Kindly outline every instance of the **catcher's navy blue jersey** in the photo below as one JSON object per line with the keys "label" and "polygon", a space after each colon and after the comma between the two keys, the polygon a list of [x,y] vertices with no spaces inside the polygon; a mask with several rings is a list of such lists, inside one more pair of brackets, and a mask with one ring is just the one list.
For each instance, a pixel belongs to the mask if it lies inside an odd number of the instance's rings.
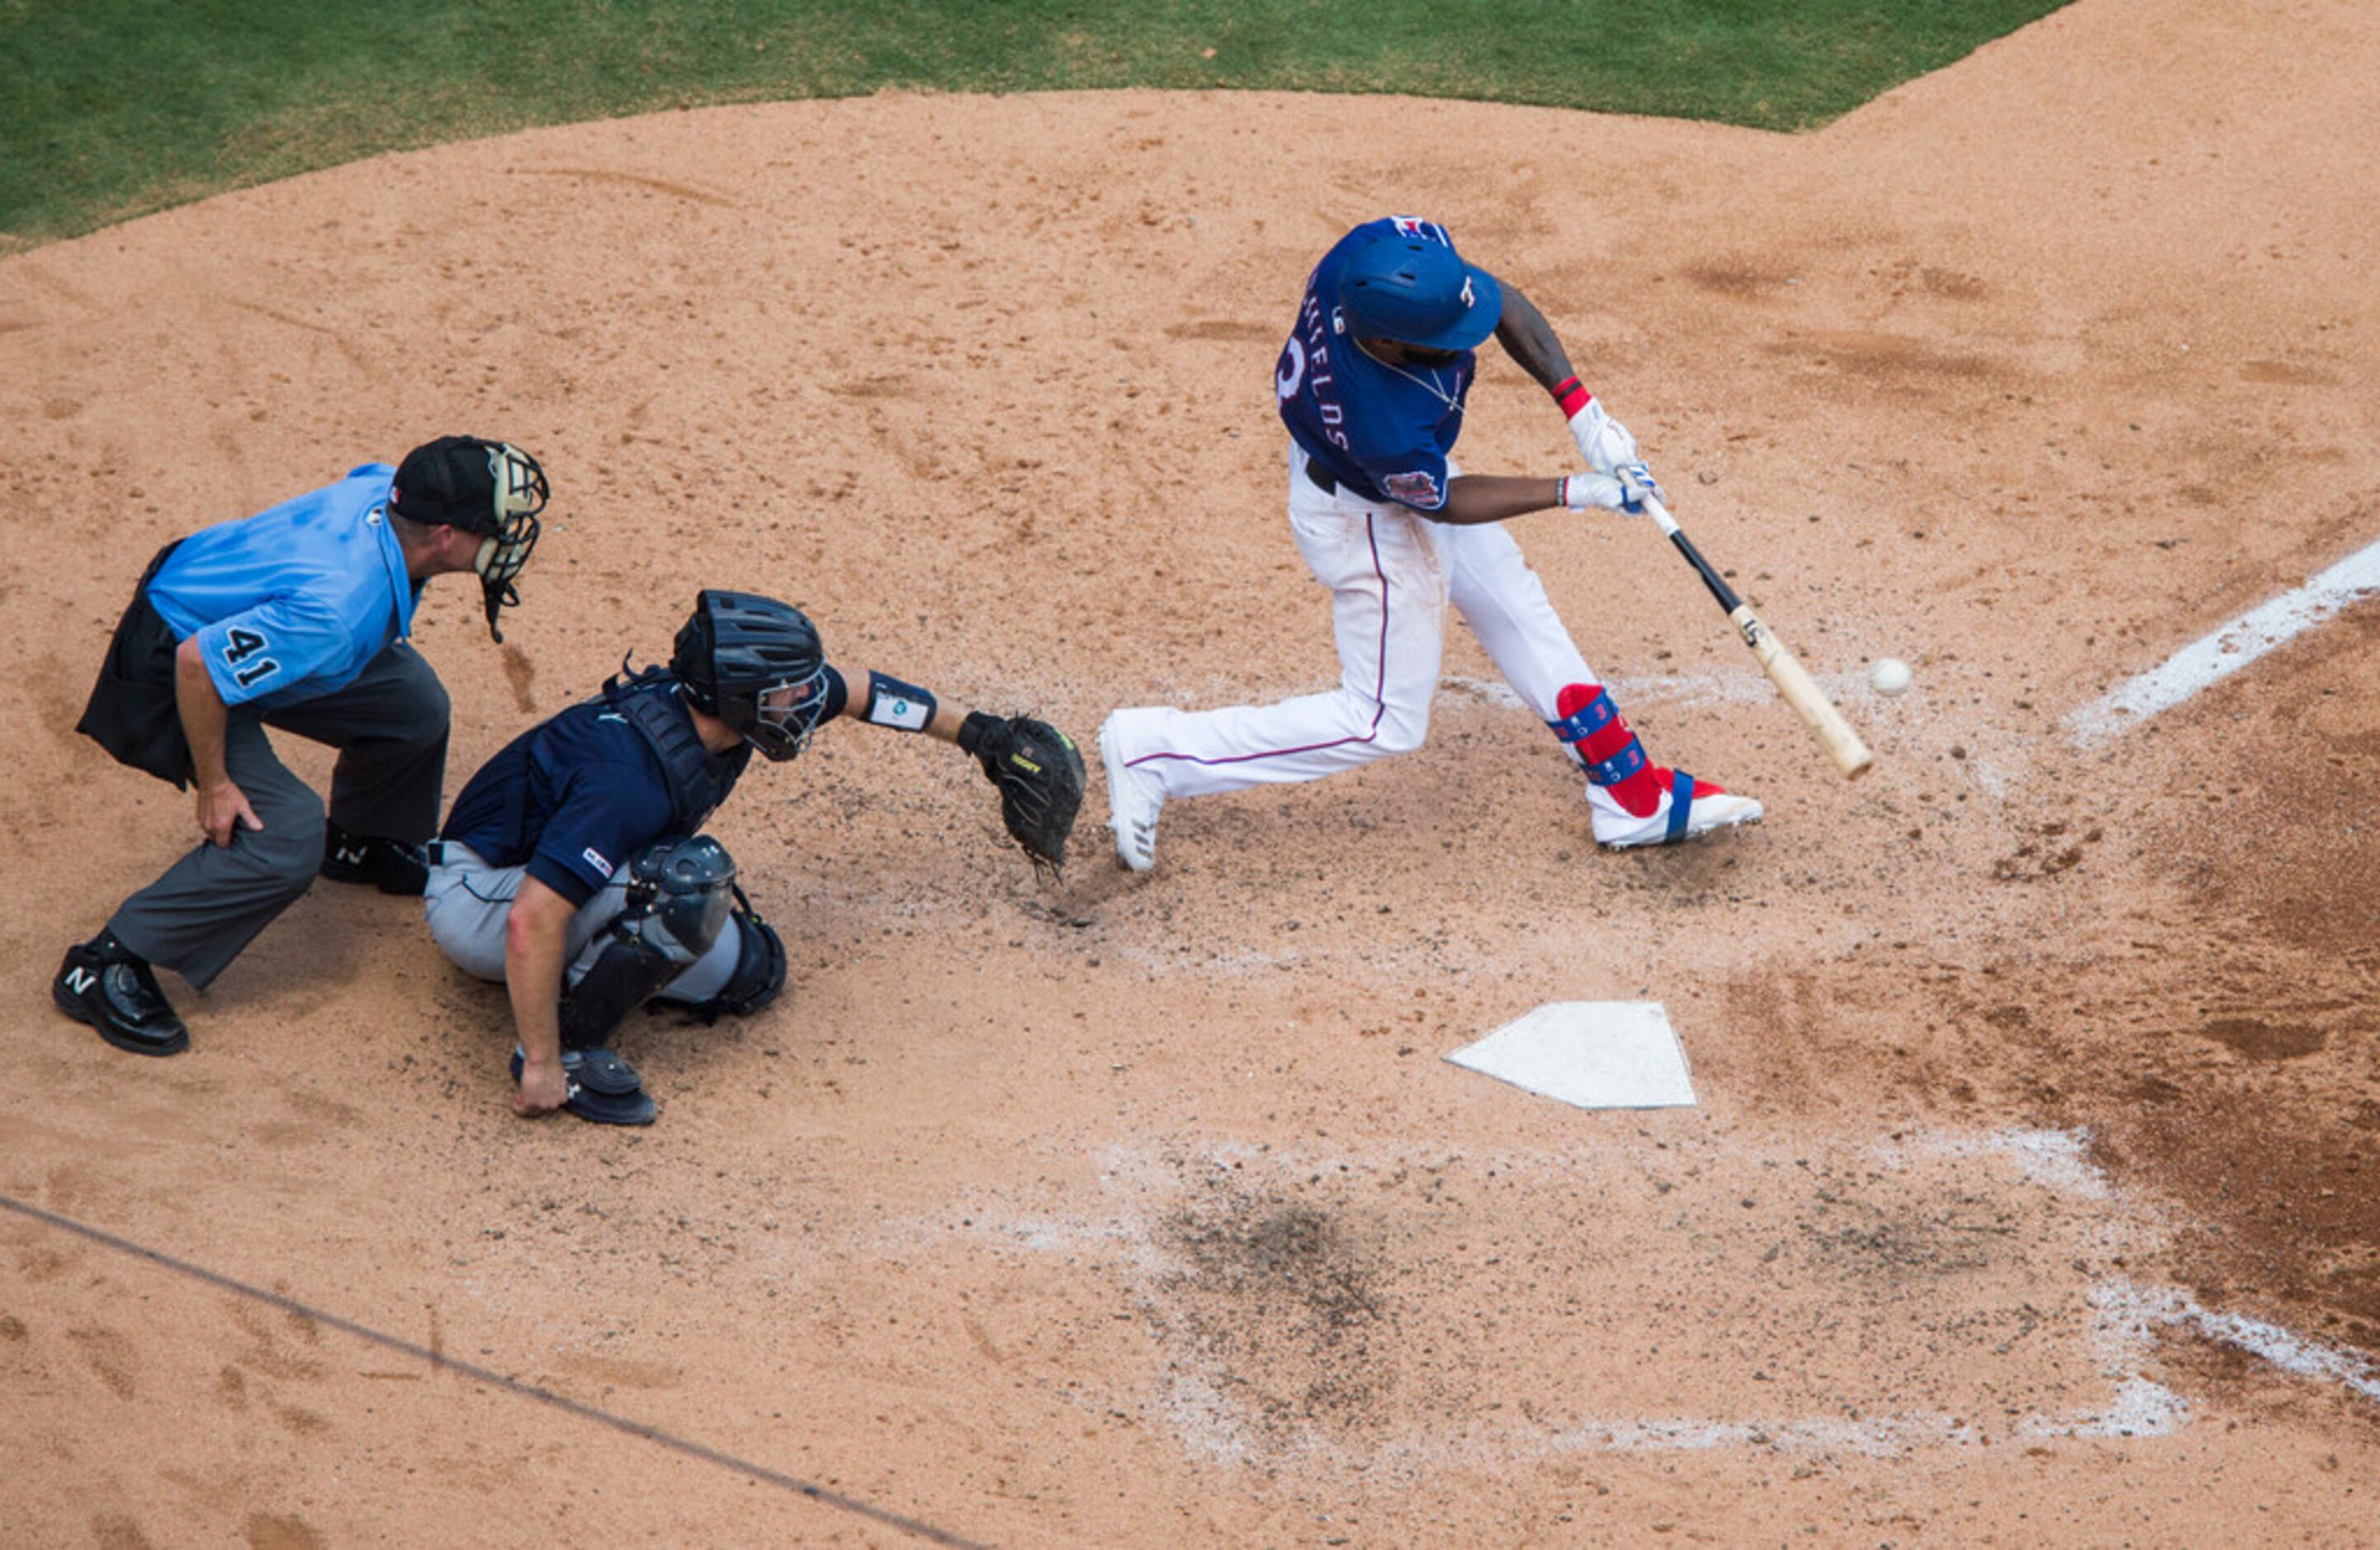
{"label": "catcher's navy blue jersey", "polygon": [[[476,773],[456,799],[441,837],[466,845],[494,866],[519,866],[577,906],[593,897],[638,853],[657,841],[674,838],[674,810],[668,776],[651,742],[616,708],[601,697],[572,706],[516,738]],[[732,755],[717,758],[722,798],[743,769],[744,759]],[[675,714],[686,714],[682,701],[672,698]]]}
{"label": "catcher's navy blue jersey", "polygon": [[1453,246],[1442,226],[1407,217],[1390,217],[1357,225],[1325,255],[1309,278],[1297,320],[1280,357],[1275,381],[1281,415],[1294,442],[1343,488],[1366,500],[1392,502],[1423,511],[1442,510],[1447,497],[1447,458],[1461,430],[1464,396],[1475,374],[1475,355],[1463,350],[1445,368],[1391,367],[1360,350],[1336,304],[1345,256],[1358,241],[1377,236],[1416,237]]}

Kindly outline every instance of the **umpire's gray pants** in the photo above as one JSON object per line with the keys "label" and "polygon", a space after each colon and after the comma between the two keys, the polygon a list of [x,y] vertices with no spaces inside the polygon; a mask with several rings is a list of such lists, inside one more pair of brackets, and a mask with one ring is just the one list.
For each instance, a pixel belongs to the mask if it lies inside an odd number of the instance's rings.
{"label": "umpire's gray pants", "polygon": [[228,847],[202,842],[158,879],[123,902],[108,926],[132,951],[204,988],[258,934],[312,884],[324,857],[325,809],[322,799],[281,763],[264,729],[269,726],[338,748],[327,816],[354,834],[422,842],[436,833],[451,714],[448,696],[429,663],[401,641],[382,651],[353,683],[331,694],[267,713],[243,707],[231,709],[225,732],[225,767],[264,827],[253,831],[237,824]]}
{"label": "umpire's gray pants", "polygon": [[[526,866],[494,866],[468,848],[450,842],[440,846],[441,859],[431,866],[424,901],[425,916],[434,940],[451,963],[477,978],[497,982],[505,981],[505,936],[510,909],[526,874]],[[621,878],[600,890],[575,913],[568,930],[566,983],[575,986],[600,956],[604,944],[602,929],[626,907],[625,866]],[[744,934],[731,923],[707,951],[663,987],[666,994],[692,1001],[706,1000],[730,985],[739,965]]]}

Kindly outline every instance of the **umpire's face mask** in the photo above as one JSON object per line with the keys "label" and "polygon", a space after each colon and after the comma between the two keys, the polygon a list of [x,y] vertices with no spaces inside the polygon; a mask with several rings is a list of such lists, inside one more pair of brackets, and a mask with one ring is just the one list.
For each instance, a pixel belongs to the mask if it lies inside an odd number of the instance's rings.
{"label": "umpire's face mask", "polygon": [[491,447],[489,455],[495,486],[495,519],[501,524],[496,533],[483,537],[473,565],[482,581],[486,614],[492,636],[499,644],[503,639],[498,624],[499,610],[520,602],[515,580],[528,560],[542,531],[539,516],[550,496],[545,476],[534,460],[508,444]]}

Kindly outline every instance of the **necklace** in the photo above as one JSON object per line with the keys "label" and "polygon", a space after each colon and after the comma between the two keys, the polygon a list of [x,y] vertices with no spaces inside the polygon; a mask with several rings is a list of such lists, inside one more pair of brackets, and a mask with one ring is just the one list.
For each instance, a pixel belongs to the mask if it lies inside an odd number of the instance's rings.
{"label": "necklace", "polygon": [[1373,356],[1376,363],[1427,392],[1451,411],[1461,408],[1459,393],[1450,393],[1441,386],[1437,369],[1431,369],[1427,381],[1397,365]]}

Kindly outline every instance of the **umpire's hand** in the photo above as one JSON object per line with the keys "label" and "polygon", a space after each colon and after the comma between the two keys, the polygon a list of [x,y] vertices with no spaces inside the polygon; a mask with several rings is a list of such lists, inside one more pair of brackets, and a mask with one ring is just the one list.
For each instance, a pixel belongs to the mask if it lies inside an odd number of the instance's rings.
{"label": "umpire's hand", "polygon": [[231,845],[236,825],[261,831],[263,827],[240,788],[227,778],[216,785],[200,784],[197,789],[196,812],[198,822],[211,842],[219,848]]}

